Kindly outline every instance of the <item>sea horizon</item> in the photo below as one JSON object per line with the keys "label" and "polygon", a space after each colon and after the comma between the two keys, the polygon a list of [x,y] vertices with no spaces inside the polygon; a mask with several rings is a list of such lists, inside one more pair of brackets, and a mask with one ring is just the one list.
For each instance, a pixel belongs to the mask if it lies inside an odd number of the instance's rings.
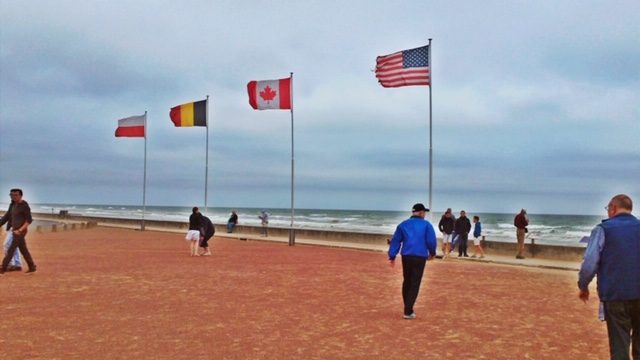
{"label": "sea horizon", "polygon": [[[409,211],[386,210],[318,209],[296,208],[294,212],[294,229],[315,229],[331,231],[361,232],[379,234],[392,234],[397,224],[410,216]],[[583,247],[582,238],[589,235],[592,229],[603,220],[606,216],[562,214],[530,214],[529,239],[534,238],[537,243],[544,244]],[[63,209],[71,215],[133,219],[142,219],[143,207],[138,205],[81,204],[31,203],[31,208],[34,214],[57,214]],[[289,227],[291,223],[291,208],[243,207],[217,207],[200,207],[201,211],[215,223],[220,224],[226,223],[231,211],[236,210],[239,216],[239,223],[243,225],[260,226],[258,217],[260,211],[265,210],[270,214],[270,226],[279,227]],[[503,213],[466,211],[471,221],[474,215],[478,215],[482,224],[482,234],[488,241],[515,242],[515,228],[512,221],[516,213]],[[187,222],[193,206],[171,205],[167,206],[147,205],[143,216],[147,220],[174,221]],[[428,218],[433,224],[439,236],[437,226],[443,211],[433,211]],[[0,203],[0,209],[6,209],[9,203]]]}

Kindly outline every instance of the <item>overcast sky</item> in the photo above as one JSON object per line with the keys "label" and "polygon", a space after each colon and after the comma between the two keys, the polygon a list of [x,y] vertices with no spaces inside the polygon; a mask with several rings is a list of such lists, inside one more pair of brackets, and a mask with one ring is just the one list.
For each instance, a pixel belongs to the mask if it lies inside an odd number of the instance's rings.
{"label": "overcast sky", "polygon": [[0,0],[0,192],[21,186],[32,203],[142,204],[144,139],[114,137],[117,119],[148,112],[147,171],[147,205],[204,205],[206,128],[175,128],[168,117],[170,107],[209,97],[209,206],[288,208],[290,201],[291,123],[289,111],[255,111],[248,105],[247,81],[285,78],[293,71],[296,203],[297,208],[373,209],[406,210],[416,201],[428,203],[428,86],[382,89],[373,73],[376,56],[425,45],[432,37],[433,107],[433,208],[438,211],[448,207],[487,212],[514,212],[525,206],[531,213],[603,214],[608,198],[617,193],[629,193],[640,208],[640,1],[616,1],[184,1],[38,1]]}

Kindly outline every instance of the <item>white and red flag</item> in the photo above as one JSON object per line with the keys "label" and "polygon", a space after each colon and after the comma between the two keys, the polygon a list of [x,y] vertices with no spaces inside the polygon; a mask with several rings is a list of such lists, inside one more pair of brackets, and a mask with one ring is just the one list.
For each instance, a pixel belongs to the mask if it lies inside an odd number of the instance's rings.
{"label": "white and red flag", "polygon": [[249,102],[253,109],[259,110],[278,109],[292,109],[291,92],[291,78],[286,78],[284,79],[271,80],[251,81],[247,84],[249,98]]}
{"label": "white and red flag", "polygon": [[144,115],[127,117],[122,119],[118,120],[118,127],[115,132],[115,137],[145,137],[145,132],[146,114]]}

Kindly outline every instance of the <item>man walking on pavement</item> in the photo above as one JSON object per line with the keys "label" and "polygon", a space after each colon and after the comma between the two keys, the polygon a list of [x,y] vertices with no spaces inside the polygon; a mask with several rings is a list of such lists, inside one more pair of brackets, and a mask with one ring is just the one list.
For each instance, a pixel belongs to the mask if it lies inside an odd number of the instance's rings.
{"label": "man walking on pavement", "polygon": [[419,203],[412,206],[412,216],[398,225],[389,246],[388,255],[391,267],[395,267],[395,259],[399,251],[402,256],[403,278],[402,293],[404,305],[404,319],[410,320],[417,318],[413,308],[418,295],[427,259],[431,259],[435,256],[437,245],[435,231],[431,223],[424,219],[426,214],[430,210],[425,208],[423,204]]}
{"label": "man walking on pavement", "polygon": [[640,360],[640,220],[631,214],[632,208],[632,199],[626,195],[622,194],[613,197],[605,208],[608,214],[608,219],[595,227],[592,231],[579,274],[578,286],[580,290],[579,298],[586,303],[590,295],[588,287],[593,278],[597,273],[597,284],[598,296],[603,306],[604,316],[607,326],[611,359],[630,359],[630,349],[635,360]]}
{"label": "man walking on pavement", "polygon": [[10,195],[12,203],[11,209],[0,220],[1,224],[11,221],[13,240],[4,257],[0,270],[0,274],[6,272],[9,264],[15,252],[19,249],[28,265],[28,269],[27,273],[32,273],[36,272],[36,266],[27,247],[25,237],[27,233],[27,227],[33,222],[30,208],[27,202],[22,199],[23,194],[22,189],[10,189]]}

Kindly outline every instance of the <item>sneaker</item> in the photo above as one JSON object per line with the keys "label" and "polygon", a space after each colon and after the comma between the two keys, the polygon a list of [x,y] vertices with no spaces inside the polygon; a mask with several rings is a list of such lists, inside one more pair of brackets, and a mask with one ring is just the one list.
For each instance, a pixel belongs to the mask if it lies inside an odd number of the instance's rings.
{"label": "sneaker", "polygon": [[8,272],[15,271],[22,271],[22,268],[19,266],[9,266],[6,271]]}
{"label": "sneaker", "polygon": [[462,255],[465,257],[469,257],[469,255],[467,254]]}
{"label": "sneaker", "polygon": [[403,317],[404,319],[411,320],[416,318],[416,313],[414,312],[409,315],[406,315],[406,313]]}
{"label": "sneaker", "polygon": [[518,255],[517,257],[516,255],[516,259],[525,259],[525,257],[523,256]]}
{"label": "sneaker", "polygon": [[34,268],[30,268],[24,273],[27,274],[31,274],[36,272],[36,267],[32,267]]}
{"label": "sneaker", "polygon": [[208,252],[201,254],[201,256],[211,256],[212,255],[211,252]]}

